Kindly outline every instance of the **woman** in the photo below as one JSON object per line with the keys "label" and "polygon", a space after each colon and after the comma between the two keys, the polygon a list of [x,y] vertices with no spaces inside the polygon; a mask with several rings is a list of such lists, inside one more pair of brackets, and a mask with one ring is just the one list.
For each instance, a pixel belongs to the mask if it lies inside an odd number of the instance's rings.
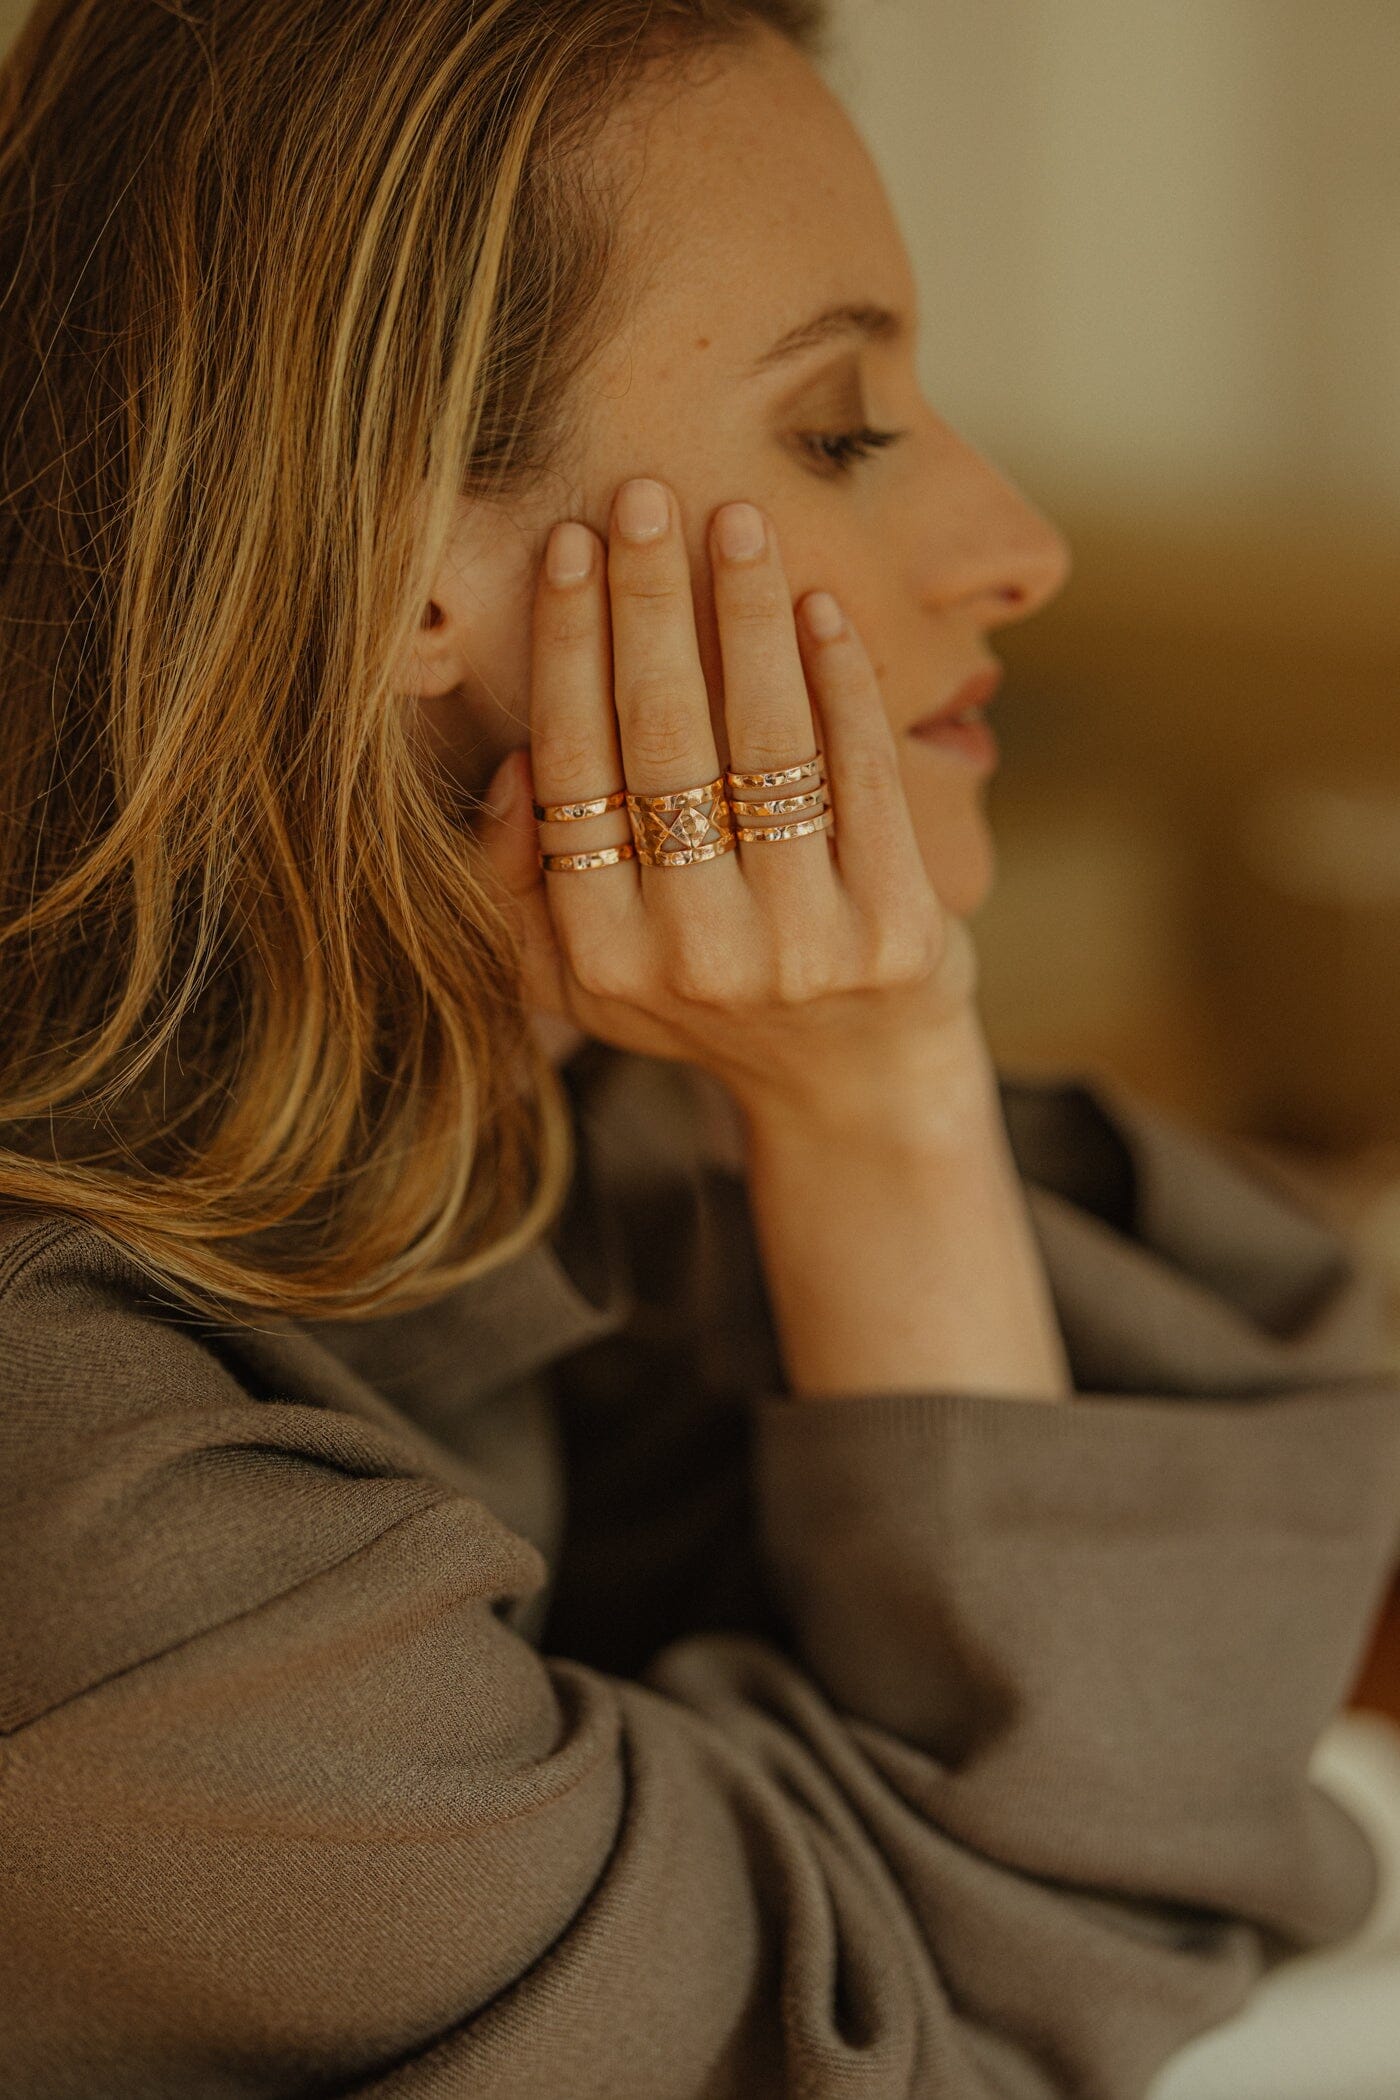
{"label": "woman", "polygon": [[1376,1867],[1356,1824],[1307,1780],[1308,1751],[1345,1694],[1395,1543],[1400,1420],[1346,1256],[1288,1201],[1149,1116],[1084,1089],[998,1086],[978,1025],[969,918],[988,886],[990,633],[1048,600],[1067,569],[1060,536],[941,423],[916,386],[910,270],[873,169],[818,70],[821,21],[804,0],[42,0],[4,76],[5,743],[3,1284],[6,1769],[0,2094],[24,2099],[349,2093],[544,2096],[1137,2094],[1172,2050],[1228,2013],[1279,1955],[1340,1936],[1366,1914]]}

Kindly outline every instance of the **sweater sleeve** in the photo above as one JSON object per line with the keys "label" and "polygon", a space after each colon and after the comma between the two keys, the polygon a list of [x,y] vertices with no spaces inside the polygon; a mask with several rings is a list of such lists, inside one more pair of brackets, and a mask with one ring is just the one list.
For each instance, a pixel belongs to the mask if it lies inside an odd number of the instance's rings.
{"label": "sweater sleeve", "polygon": [[[41,1240],[7,1280],[6,1444],[29,1458],[11,1495],[0,1573],[6,1592],[0,1866],[0,2094],[7,2100],[238,2100],[370,2092],[403,2100],[777,2100],[1133,2100],[1168,2053],[1234,2009],[1274,1952],[1336,1936],[1368,1907],[1374,1864],[1356,1826],[1306,1779],[1309,1748],[1343,1691],[1390,1560],[1400,1502],[1400,1404],[1392,1387],[1341,1347],[1357,1282],[1332,1248],[1301,1326],[1278,1332],[1243,1302],[1228,1311],[1273,1367],[1236,1381],[1238,1358],[1215,1358],[1215,1389],[1104,1391],[1060,1408],[941,1392],[802,1405],[775,1393],[755,1397],[754,1493],[765,1559],[791,1641],[708,1632],[671,1643],[635,1678],[536,1653],[514,1624],[545,1575],[539,1552],[384,1421],[253,1395],[196,1339],[130,1300],[89,1234],[80,1268],[68,1239]],[[1097,1221],[1142,1296],[1183,1286],[1177,1265]]]}

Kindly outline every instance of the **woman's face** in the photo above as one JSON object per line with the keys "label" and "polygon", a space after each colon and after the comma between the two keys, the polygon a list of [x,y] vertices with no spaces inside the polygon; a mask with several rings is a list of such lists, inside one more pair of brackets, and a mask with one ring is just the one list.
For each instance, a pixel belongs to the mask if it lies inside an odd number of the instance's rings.
{"label": "woman's face", "polygon": [[[767,29],[690,84],[650,87],[610,118],[598,150],[626,161],[623,248],[634,274],[624,324],[583,374],[576,392],[576,441],[547,490],[504,510],[465,504],[435,591],[436,624],[420,633],[413,675],[429,732],[462,782],[480,787],[507,751],[528,741],[529,626],[536,571],[551,524],[577,516],[603,534],[620,482],[644,474],[671,484],[686,522],[701,651],[721,762],[727,764],[720,659],[704,536],[715,508],[734,498],[755,501],[773,519],[793,598],[819,586],[835,593],[870,650],[899,750],[906,793],[931,882],[950,911],[971,914],[991,884],[992,849],[982,807],[989,766],[909,731],[994,661],[988,633],[1043,606],[1065,582],[1069,555],[1060,533],[940,419],[921,394],[916,371],[915,283],[880,177],[850,120],[808,61]],[[838,441],[865,427],[900,433],[894,443],[842,464]]]}

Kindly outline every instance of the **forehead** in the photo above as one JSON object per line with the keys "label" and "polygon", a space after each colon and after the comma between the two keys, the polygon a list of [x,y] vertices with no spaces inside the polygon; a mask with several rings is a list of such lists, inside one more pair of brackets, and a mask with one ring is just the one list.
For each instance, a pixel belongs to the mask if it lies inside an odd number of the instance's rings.
{"label": "forehead", "polygon": [[703,339],[715,351],[714,366],[736,376],[790,329],[833,303],[883,304],[915,319],[916,293],[908,257],[881,178],[855,125],[807,59],[766,27],[740,46],[707,56],[701,68],[652,81],[610,119],[598,143],[624,184],[619,261],[631,279],[620,355],[635,357],[639,343]]}

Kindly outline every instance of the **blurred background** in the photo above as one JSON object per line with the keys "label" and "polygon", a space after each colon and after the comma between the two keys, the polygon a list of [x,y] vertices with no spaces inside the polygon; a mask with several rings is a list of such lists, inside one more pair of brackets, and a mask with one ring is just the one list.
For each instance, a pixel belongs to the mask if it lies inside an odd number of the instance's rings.
{"label": "blurred background", "polygon": [[1078,553],[1075,578],[1055,609],[997,641],[1012,674],[996,709],[1005,759],[990,794],[1002,862],[996,894],[978,921],[988,1024],[1002,1064],[1021,1069],[1100,1067],[1198,1126],[1268,1151],[1321,1186],[1392,1278],[1400,1364],[1400,6],[1389,0],[926,0],[841,0],[845,45],[834,76],[882,165],[922,283],[926,388],[934,404],[1058,519]]}
{"label": "blurred background", "polygon": [[[844,37],[833,75],[882,164],[922,285],[927,392],[936,406],[1061,522],[1078,554],[1074,582],[1050,613],[999,638],[1012,675],[996,708],[1005,760],[991,792],[1001,877],[978,926],[988,1026],[1001,1064],[1013,1070],[1099,1069],[1226,1142],[1263,1151],[1328,1204],[1389,1281],[1400,1354],[1400,6],[1390,0],[836,0]],[[0,0],[0,41],[25,10]]]}
{"label": "blurred background", "polygon": [[[845,38],[834,76],[883,169],[921,281],[926,388],[933,405],[1058,519],[1077,552],[1076,576],[1054,609],[997,639],[1011,675],[995,710],[1005,758],[990,793],[1001,874],[977,926],[987,1023],[1003,1068],[1100,1071],[1297,1181],[1357,1242],[1388,1290],[1392,1360],[1400,1369],[1400,6],[1387,0],[839,0]],[[1400,1717],[1400,1590],[1394,1594],[1351,1699]]]}

